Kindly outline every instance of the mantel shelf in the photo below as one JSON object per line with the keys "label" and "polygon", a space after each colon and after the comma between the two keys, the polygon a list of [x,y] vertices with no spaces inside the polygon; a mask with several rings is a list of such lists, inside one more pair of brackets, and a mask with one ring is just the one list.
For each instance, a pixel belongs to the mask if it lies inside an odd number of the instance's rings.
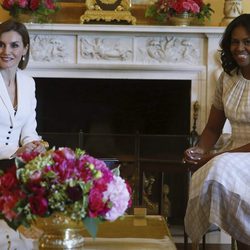
{"label": "mantel shelf", "polygon": [[126,25],[94,24],[69,24],[49,23],[43,24],[25,23],[29,30],[34,31],[47,31],[54,32],[58,33],[63,32],[63,34],[67,33],[82,32],[107,32],[116,33],[114,32],[122,33],[126,32],[135,33],[176,33],[202,34],[217,35],[222,33],[225,28],[223,27],[207,26],[188,26],[184,27],[178,26],[156,25]]}

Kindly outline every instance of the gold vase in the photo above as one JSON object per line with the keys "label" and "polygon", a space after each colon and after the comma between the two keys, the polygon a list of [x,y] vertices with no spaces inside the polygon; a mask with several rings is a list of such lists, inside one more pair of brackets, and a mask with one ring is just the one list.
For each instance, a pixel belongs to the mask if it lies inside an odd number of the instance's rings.
{"label": "gold vase", "polygon": [[189,12],[183,12],[185,13],[176,14],[170,18],[170,20],[171,24],[172,24],[176,26],[189,26],[193,20],[193,16],[188,13]]}
{"label": "gold vase", "polygon": [[43,233],[39,240],[39,250],[56,250],[60,249],[69,250],[78,249],[82,249],[84,245],[84,232],[86,233],[85,229],[82,222],[78,222],[74,221],[62,213],[53,213],[50,217],[44,218],[38,218],[36,221],[35,226],[43,232]]}
{"label": "gold vase", "polygon": [[44,15],[33,13],[20,13],[11,17],[16,21],[23,23],[30,23],[28,24],[37,23],[49,23],[50,21],[49,17],[48,15]]}

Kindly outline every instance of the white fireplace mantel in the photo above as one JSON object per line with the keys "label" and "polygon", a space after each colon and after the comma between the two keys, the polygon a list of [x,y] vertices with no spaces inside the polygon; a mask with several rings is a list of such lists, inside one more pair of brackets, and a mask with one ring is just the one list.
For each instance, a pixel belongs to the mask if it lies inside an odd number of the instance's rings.
{"label": "white fireplace mantel", "polygon": [[198,101],[200,105],[199,118],[197,124],[197,128],[199,132],[204,127],[209,111],[216,80],[220,71],[220,66],[218,54],[219,41],[224,30],[224,27],[213,27],[193,26],[187,27],[165,26],[99,25],[57,24],[27,24],[31,37],[31,53],[29,66],[27,70],[33,77],[68,78],[106,78],[147,79],[180,79],[191,80],[191,103]]}

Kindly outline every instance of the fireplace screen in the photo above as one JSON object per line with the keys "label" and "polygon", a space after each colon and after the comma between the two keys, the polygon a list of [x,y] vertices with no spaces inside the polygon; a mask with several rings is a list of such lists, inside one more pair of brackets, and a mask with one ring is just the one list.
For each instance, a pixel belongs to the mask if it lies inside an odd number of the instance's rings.
{"label": "fireplace screen", "polygon": [[[147,207],[148,213],[153,214],[161,213],[174,221],[183,221],[185,203],[183,185],[178,185],[177,190],[175,184],[186,178],[181,173],[163,174],[164,169],[167,166],[182,172],[184,168],[180,165],[184,149],[188,147],[188,136],[190,129],[190,99],[191,81],[113,79],[64,79],[36,78],[38,104],[37,109],[38,131],[52,146],[60,146],[79,147],[84,149],[93,156],[101,158],[117,159],[121,164],[121,173],[130,183],[134,191],[134,205],[143,205]],[[160,201],[159,197],[166,197]],[[169,206],[171,202],[171,212]]]}

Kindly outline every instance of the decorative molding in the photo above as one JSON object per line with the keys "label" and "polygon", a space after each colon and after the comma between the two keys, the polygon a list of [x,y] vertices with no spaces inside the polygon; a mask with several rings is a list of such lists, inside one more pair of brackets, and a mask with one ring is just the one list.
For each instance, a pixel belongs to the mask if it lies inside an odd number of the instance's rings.
{"label": "decorative molding", "polygon": [[79,52],[80,58],[78,59],[82,62],[86,60],[88,61],[90,60],[95,61],[110,61],[131,62],[132,60],[132,55],[133,53],[131,49],[132,47],[132,40],[125,37],[104,37],[106,36],[100,37],[95,37],[80,37],[79,41],[80,45],[80,54]]}
{"label": "decorative molding", "polygon": [[152,37],[146,39],[144,44],[138,48],[139,53],[138,56],[138,60],[140,61],[144,60],[146,62],[151,62],[165,63],[192,64],[196,65],[200,63],[200,56],[202,48],[196,43],[195,38],[188,38],[190,39],[175,36],[173,35],[168,35],[170,36],[152,38]]}
{"label": "decorative molding", "polygon": [[73,63],[74,59],[73,60],[72,53],[73,49],[69,42],[66,41],[68,41],[68,37],[64,36],[46,35],[31,35],[30,40],[31,41],[30,56],[31,61],[37,62],[58,63]]}

